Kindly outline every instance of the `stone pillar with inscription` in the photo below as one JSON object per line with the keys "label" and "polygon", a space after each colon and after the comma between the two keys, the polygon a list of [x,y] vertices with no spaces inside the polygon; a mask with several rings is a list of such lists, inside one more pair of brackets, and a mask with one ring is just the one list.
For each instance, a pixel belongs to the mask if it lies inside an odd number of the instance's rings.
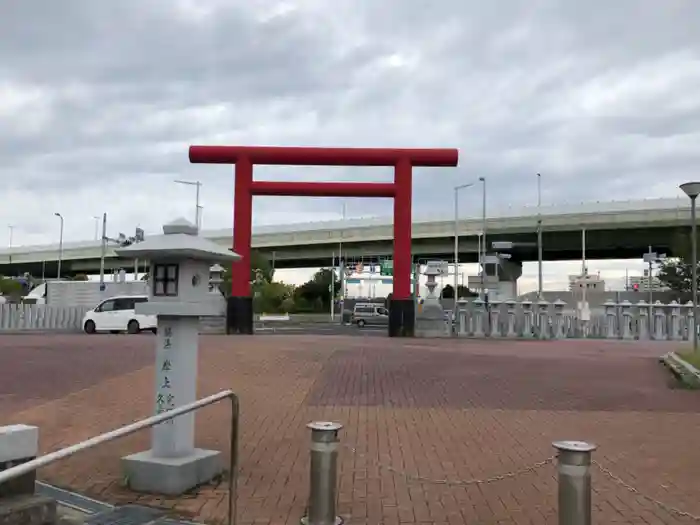
{"label": "stone pillar with inscription", "polygon": [[[149,261],[149,302],[136,304],[136,314],[157,315],[156,357],[153,407],[156,415],[196,401],[197,389],[198,336],[200,318],[220,315],[218,295],[209,292],[209,272],[212,263],[229,263],[240,259],[238,255],[198,235],[196,227],[182,218],[163,227],[164,235],[152,237],[141,243],[117,250],[118,256],[132,259],[137,258]],[[122,458],[122,465],[129,487],[134,490],[173,495],[181,494],[194,487],[210,480],[220,473],[223,467],[220,451],[198,449],[194,447],[195,413],[189,413],[152,427],[151,449]]]}

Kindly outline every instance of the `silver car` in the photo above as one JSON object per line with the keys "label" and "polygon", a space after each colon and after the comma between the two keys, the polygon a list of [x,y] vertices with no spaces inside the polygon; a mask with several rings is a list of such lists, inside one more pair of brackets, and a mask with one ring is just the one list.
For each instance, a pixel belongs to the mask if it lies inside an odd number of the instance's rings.
{"label": "silver car", "polygon": [[383,326],[388,325],[389,312],[386,308],[378,304],[370,303],[357,303],[353,309],[352,323],[361,328],[365,326],[369,326],[373,325],[378,326]]}

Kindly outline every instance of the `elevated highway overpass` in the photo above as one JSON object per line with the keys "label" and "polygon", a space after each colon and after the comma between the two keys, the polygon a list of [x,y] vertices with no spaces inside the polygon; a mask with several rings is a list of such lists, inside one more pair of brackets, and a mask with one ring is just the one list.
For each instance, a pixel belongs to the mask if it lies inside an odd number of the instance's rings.
{"label": "elevated highway overpass", "polygon": [[[677,235],[689,232],[690,210],[688,198],[610,202],[593,202],[542,207],[544,260],[572,260],[581,258],[581,230],[586,229],[587,256],[592,259],[640,258],[650,244],[659,252],[673,254],[673,242]],[[338,245],[342,242],[344,253],[350,258],[366,258],[391,256],[393,243],[393,229],[391,218],[372,218],[256,227],[253,233],[253,248],[274,258],[276,268],[317,267],[330,265],[331,252],[338,252]],[[454,219],[446,214],[441,216],[414,218],[412,230],[414,255],[415,259],[434,258],[452,259],[454,247]],[[504,209],[487,214],[486,225],[488,245],[493,241],[508,241],[534,243],[538,214],[537,207]],[[11,275],[26,272],[36,275],[56,275],[59,245],[21,246],[0,250],[0,274]],[[99,271],[100,241],[64,242],[62,274],[91,273]],[[481,217],[473,213],[460,218],[458,226],[460,259],[464,262],[477,262],[477,236],[483,227]],[[232,229],[204,230],[203,235],[225,246],[232,246]],[[106,268],[133,269],[133,261],[118,259],[111,246],[107,251]],[[514,261],[536,260],[536,247],[519,248],[513,257]]]}

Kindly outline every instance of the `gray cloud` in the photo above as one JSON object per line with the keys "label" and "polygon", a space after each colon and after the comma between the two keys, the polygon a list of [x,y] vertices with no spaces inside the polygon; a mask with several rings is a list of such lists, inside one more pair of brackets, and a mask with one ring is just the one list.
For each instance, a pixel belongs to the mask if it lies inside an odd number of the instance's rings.
{"label": "gray cloud", "polygon": [[[638,198],[677,194],[674,186],[697,172],[700,111],[700,36],[694,28],[700,16],[700,4],[693,0],[590,2],[565,1],[505,2],[390,0],[253,2],[128,0],[105,2],[27,0],[0,5],[0,173],[5,187],[0,220],[16,226],[15,243],[45,242],[55,238],[55,210],[66,216],[66,238],[91,238],[94,215],[109,212],[111,230],[130,231],[137,223],[152,232],[175,215],[192,214],[194,193],[171,182],[175,178],[202,179],[205,228],[231,225],[232,170],[226,166],[192,166],[187,161],[187,145],[194,143],[232,144],[460,147],[459,169],[416,169],[414,184],[415,214],[440,213],[454,184],[481,176],[489,177],[489,208],[535,203],[535,172],[543,173],[544,202]],[[255,222],[268,223],[338,218],[341,206],[337,199],[264,199],[255,200]],[[259,167],[255,176],[280,179],[390,180],[390,169],[287,168]],[[348,203],[349,215],[390,214],[388,201],[359,200]],[[478,211],[480,197],[477,190],[464,196],[465,213]]]}

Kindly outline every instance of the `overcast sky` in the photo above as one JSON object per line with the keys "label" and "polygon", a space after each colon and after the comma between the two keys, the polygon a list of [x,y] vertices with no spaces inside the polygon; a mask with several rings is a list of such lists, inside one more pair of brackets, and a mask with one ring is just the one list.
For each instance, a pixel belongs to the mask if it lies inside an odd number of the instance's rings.
{"label": "overcast sky", "polygon": [[[456,169],[414,170],[414,213],[418,215],[441,211],[453,185],[484,176],[489,180],[489,209],[536,203],[536,171],[543,174],[543,203],[676,196],[677,184],[700,174],[700,3],[696,0],[560,0],[483,2],[467,0],[302,0],[298,1],[116,0],[26,0],[0,2],[0,173],[2,181],[0,223],[14,226],[14,245],[54,242],[59,232],[55,211],[64,214],[66,240],[90,239],[94,234],[94,216],[108,212],[111,236],[139,225],[150,233],[177,216],[194,216],[194,188],[173,184],[175,177],[202,181],[203,228],[228,227],[232,221],[233,176],[229,166],[189,165],[186,152],[189,144],[458,147],[461,165]],[[337,199],[256,198],[253,222],[267,224],[339,218],[341,205]],[[390,169],[270,168],[256,168],[257,178],[324,180],[389,180]],[[390,201],[350,200],[348,216],[390,215]],[[465,193],[463,214],[479,213],[480,195]],[[1,228],[0,239],[6,247],[10,229]]]}

